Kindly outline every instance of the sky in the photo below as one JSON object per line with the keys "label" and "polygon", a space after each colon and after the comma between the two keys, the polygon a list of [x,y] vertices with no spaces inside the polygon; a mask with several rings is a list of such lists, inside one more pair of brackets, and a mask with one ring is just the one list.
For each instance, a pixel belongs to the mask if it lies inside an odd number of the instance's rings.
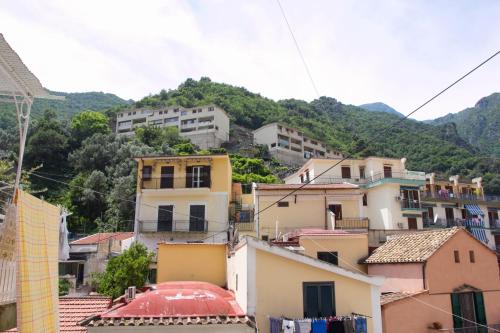
{"label": "sky", "polygon": [[[295,98],[310,101],[318,97],[308,77],[279,8],[277,0],[205,0],[201,1],[159,0],[138,1],[120,0],[44,0],[0,1],[0,32],[47,89],[68,92],[101,91],[136,100],[164,89],[174,89],[187,78],[209,77],[214,81],[240,86],[273,99]],[[322,1],[280,0],[320,95],[333,97],[344,103],[357,105],[373,102],[384,102],[402,113],[407,114],[437,92],[500,49],[500,1],[437,0],[421,1],[402,1],[330,0]],[[475,104],[479,99],[494,92],[500,92],[500,55],[459,85],[414,115],[419,120],[429,119],[460,111]]]}

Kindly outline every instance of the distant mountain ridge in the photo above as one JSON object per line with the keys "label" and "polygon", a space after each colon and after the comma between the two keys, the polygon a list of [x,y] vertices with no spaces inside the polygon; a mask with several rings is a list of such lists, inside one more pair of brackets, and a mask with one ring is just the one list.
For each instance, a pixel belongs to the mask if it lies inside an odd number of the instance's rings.
{"label": "distant mountain ridge", "polygon": [[400,117],[404,117],[404,115],[388,105],[384,103],[380,102],[376,102],[374,103],[369,103],[361,105],[359,105],[359,107],[367,111],[376,112],[383,112],[399,116]]}
{"label": "distant mountain ridge", "polygon": [[453,123],[456,127],[457,133],[468,143],[483,152],[500,158],[500,93],[494,93],[486,97],[481,98],[474,107],[468,108],[457,113],[451,114],[432,120],[425,122],[434,125],[440,125]]}

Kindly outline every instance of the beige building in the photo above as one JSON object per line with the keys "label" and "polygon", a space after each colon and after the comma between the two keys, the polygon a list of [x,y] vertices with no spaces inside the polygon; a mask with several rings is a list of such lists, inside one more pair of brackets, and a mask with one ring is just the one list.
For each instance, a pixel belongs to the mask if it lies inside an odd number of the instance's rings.
{"label": "beige building", "polygon": [[309,137],[300,131],[285,125],[278,123],[272,123],[263,126],[253,131],[254,143],[267,146],[271,155],[282,161],[291,164],[301,165],[305,161],[310,158],[327,158],[342,157],[341,153],[330,148],[325,143]]}
{"label": "beige building", "polygon": [[190,139],[192,143],[198,146],[202,149],[220,147],[221,144],[229,140],[229,125],[230,121],[226,112],[221,108],[215,105],[209,105],[205,106],[199,106],[192,108],[185,108],[177,106],[167,107],[159,109],[136,109],[123,111],[117,114],[116,127],[117,134],[133,135],[135,128],[143,126],[166,127],[175,127],[179,130],[179,134],[184,137]]}
{"label": "beige building", "polygon": [[[368,332],[382,333],[379,287],[383,284],[383,278],[370,276],[360,272],[346,269],[287,249],[281,246],[274,246],[266,242],[247,236],[235,247],[227,263],[227,283],[228,289],[234,292],[236,301],[249,316],[255,316],[259,332],[269,332],[270,326],[270,317],[304,318],[327,317],[332,315],[343,316],[348,316],[354,313],[367,315]],[[319,290],[330,297],[316,297]]]}
{"label": "beige building", "polygon": [[173,242],[198,241],[213,242],[224,242],[228,239],[226,231],[229,226],[229,204],[231,200],[232,178],[231,164],[228,155],[201,155],[141,157],[136,158],[138,165],[135,220],[134,232],[137,240],[144,244],[152,251],[156,251],[157,243],[168,241]]}
{"label": "beige building", "polygon": [[363,217],[369,219],[369,242],[371,247],[376,247],[385,241],[387,235],[423,228],[422,209],[419,193],[420,186],[425,185],[425,173],[406,170],[405,163],[407,159],[397,159],[378,157],[369,157],[362,159],[310,159],[295,173],[284,179],[286,184],[302,184],[310,181],[311,186],[319,186],[319,184],[353,184],[358,186],[362,205],[357,217]]}

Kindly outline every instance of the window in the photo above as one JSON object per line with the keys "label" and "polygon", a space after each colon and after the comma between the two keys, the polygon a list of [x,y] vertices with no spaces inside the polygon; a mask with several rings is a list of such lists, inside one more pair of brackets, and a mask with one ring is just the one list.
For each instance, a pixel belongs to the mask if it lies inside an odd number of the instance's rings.
{"label": "window", "polygon": [[384,178],[392,178],[392,166],[386,165],[385,164],[383,168],[384,172]]}
{"label": "window", "polygon": [[300,183],[304,183],[304,176],[302,173],[300,176]]}
{"label": "window", "polygon": [[416,189],[405,188],[401,187],[400,192],[402,200],[401,205],[402,208],[411,209],[416,209],[420,208],[419,195],[418,190]]}
{"label": "window", "polygon": [[272,143],[271,146],[272,147],[276,147],[276,143]]}
{"label": "window", "polygon": [[214,107],[208,107],[208,111],[214,111]]}
{"label": "window", "polygon": [[187,111],[181,111],[181,116],[187,115]]}
{"label": "window", "polygon": [[163,111],[159,111],[159,114],[162,115],[163,113]]}
{"label": "window", "polygon": [[242,194],[251,194],[252,192],[252,184],[244,184],[240,185],[242,186]]}
{"label": "window", "polygon": [[303,282],[303,296],[304,318],[313,318],[334,316],[336,315],[335,306],[335,299],[334,282]]}
{"label": "window", "polygon": [[145,180],[150,180],[152,175],[152,166],[143,166],[142,173],[142,179]]}
{"label": "window", "polygon": [[161,169],[160,188],[173,188],[174,182],[174,166],[162,166]]}
{"label": "window", "polygon": [[342,178],[346,179],[350,179],[351,177],[351,171],[349,166],[342,166],[341,168],[341,172]]}
{"label": "window", "polygon": [[134,110],[133,115],[136,115],[136,112]]}
{"label": "window", "polygon": [[328,208],[335,216],[335,220],[342,220],[342,206],[339,204],[330,204],[329,206],[328,204]]}
{"label": "window", "polygon": [[330,251],[332,252],[317,252],[317,258],[320,260],[327,262],[331,264],[338,265],[338,252],[334,251],[336,252]]}
{"label": "window", "polygon": [[415,217],[408,217],[408,229],[412,230],[416,230],[418,229],[417,220]]}
{"label": "window", "polygon": [[262,235],[261,239],[264,241],[269,241],[269,236],[267,235]]}
{"label": "window", "polygon": [[155,268],[150,268],[148,274],[148,282],[151,284],[156,284],[157,280],[157,269]]}
{"label": "window", "polygon": [[367,194],[365,194],[367,193],[363,194],[362,200],[363,206],[368,206],[367,199]]}
{"label": "window", "polygon": [[170,117],[172,118],[167,118],[164,120],[166,124],[167,123],[178,122],[179,118],[177,117]]}
{"label": "window", "polygon": [[206,230],[205,211],[205,205],[190,205],[189,222],[189,231],[201,231],[201,232]]}
{"label": "window", "polygon": [[460,251],[456,250],[454,252],[454,259],[455,263],[460,263],[460,259],[459,252]]}
{"label": "window", "polygon": [[365,166],[360,166],[359,169],[360,179],[365,179]]}
{"label": "window", "polygon": [[211,187],[210,166],[187,166],[186,169],[186,188],[192,188]]}
{"label": "window", "polygon": [[483,297],[483,293],[479,291],[469,292],[451,293],[451,301],[453,317],[453,325],[455,329],[459,329],[461,330],[456,330],[462,332],[461,328],[471,327],[470,330],[464,330],[463,332],[486,332],[488,329],[476,329],[475,325],[470,325],[475,322],[481,325],[487,325],[484,302]]}
{"label": "window", "polygon": [[128,112],[128,116],[131,116],[131,112]]}
{"label": "window", "polygon": [[285,201],[281,201],[277,203],[277,206],[280,207],[289,207],[289,202]]}
{"label": "window", "polygon": [[172,231],[173,223],[173,212],[174,206],[172,205],[162,205],[158,207],[158,212],[157,231]]}
{"label": "window", "polygon": [[469,253],[469,258],[471,263],[475,263],[475,256],[474,251],[470,250]]}
{"label": "window", "polygon": [[305,175],[305,181],[308,182],[310,181],[310,174],[309,170],[306,170]]}

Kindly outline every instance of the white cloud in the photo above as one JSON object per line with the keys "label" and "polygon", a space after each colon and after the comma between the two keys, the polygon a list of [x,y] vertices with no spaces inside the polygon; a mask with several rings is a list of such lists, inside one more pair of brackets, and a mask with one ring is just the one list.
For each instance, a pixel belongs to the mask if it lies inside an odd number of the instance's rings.
{"label": "white cloud", "polygon": [[[242,86],[274,99],[289,98],[314,99],[315,95],[276,3],[272,1],[163,1],[95,0],[79,1],[47,0],[42,3],[32,0],[20,0],[3,4],[0,13],[0,30],[26,63],[49,89],[64,91],[102,91],[115,93],[121,97],[137,99],[165,88],[171,90],[188,77],[209,76],[214,80]],[[307,2],[281,0],[321,94],[334,97],[345,103],[358,104],[375,101],[382,101],[406,113],[475,65],[498,47],[497,36],[500,26],[500,3],[484,1],[480,5],[462,1],[443,3],[340,1]],[[481,97],[500,90],[500,58],[496,60],[417,114],[416,118],[425,119],[458,111],[473,104]]]}

